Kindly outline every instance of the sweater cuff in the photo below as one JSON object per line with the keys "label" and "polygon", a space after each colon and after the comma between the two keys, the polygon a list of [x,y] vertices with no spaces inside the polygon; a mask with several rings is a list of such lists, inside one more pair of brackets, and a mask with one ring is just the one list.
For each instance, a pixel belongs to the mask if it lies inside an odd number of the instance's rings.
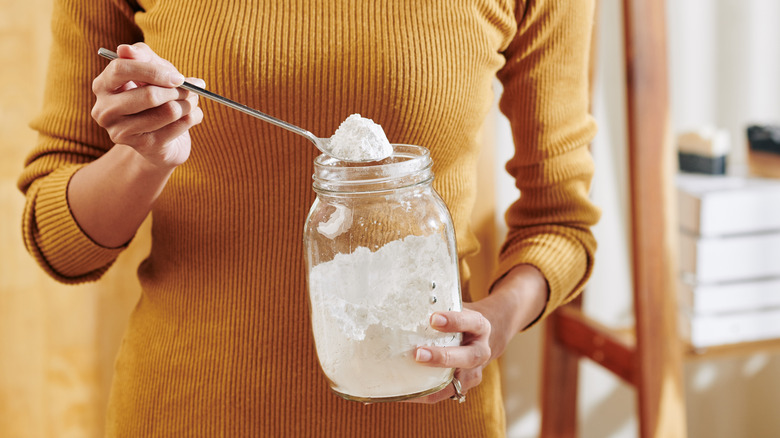
{"label": "sweater cuff", "polygon": [[496,272],[491,288],[513,268],[522,264],[529,264],[540,270],[547,282],[549,292],[546,306],[542,313],[531,323],[524,330],[528,329],[547,316],[556,309],[576,297],[583,288],[591,272],[592,262],[580,242],[567,236],[559,234],[541,234],[523,240],[512,246],[500,255]]}
{"label": "sweater cuff", "polygon": [[76,165],[58,169],[47,176],[41,183],[35,199],[34,214],[37,227],[34,238],[42,263],[52,276],[63,282],[72,283],[97,280],[110,266],[125,247],[107,248],[93,241],[81,228],[76,221],[70,209],[67,197],[68,185],[71,178],[83,165]]}

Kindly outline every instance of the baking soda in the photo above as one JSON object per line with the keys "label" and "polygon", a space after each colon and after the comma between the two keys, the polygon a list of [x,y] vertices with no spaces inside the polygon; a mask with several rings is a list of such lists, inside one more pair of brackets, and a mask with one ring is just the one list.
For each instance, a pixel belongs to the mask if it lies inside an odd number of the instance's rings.
{"label": "baking soda", "polygon": [[447,243],[438,235],[411,236],[388,243],[374,252],[362,246],[347,254],[339,254],[332,260],[313,267],[309,274],[312,308],[312,321],[318,356],[323,370],[337,392],[357,398],[387,398],[419,393],[446,384],[453,370],[423,365],[414,361],[414,352],[417,346],[456,346],[460,344],[460,334],[438,332],[430,327],[430,316],[436,311],[461,310],[457,266],[448,252]]}
{"label": "baking soda", "polygon": [[331,138],[331,152],[334,157],[346,161],[379,161],[392,155],[393,149],[381,126],[375,123],[371,119],[365,118],[358,114],[353,114],[344,120]]}

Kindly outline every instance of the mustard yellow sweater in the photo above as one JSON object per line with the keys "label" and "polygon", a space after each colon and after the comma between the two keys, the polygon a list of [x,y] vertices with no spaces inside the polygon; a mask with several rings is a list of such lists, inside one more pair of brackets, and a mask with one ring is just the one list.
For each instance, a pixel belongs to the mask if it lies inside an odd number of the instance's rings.
{"label": "mustard yellow sweater", "polygon": [[[593,166],[587,147],[596,130],[588,111],[587,70],[593,3],[585,0],[405,0],[383,1],[329,0],[198,0],[57,0],[53,20],[54,39],[44,108],[32,126],[41,133],[18,183],[28,198],[22,227],[28,249],[47,272],[62,282],[75,283],[99,279],[122,249],[100,247],[81,231],[69,210],[65,189],[74,172],[113,146],[105,132],[91,120],[91,82],[106,65],[96,49],[143,40],[187,76],[203,77],[211,90],[328,137],[349,114],[359,113],[381,124],[392,142],[426,145],[434,158],[435,186],[452,211],[461,258],[478,250],[468,222],[475,197],[477,134],[493,99],[492,82],[497,74],[505,87],[500,107],[511,122],[517,151],[507,166],[523,195],[506,213],[510,232],[500,254],[497,278],[517,264],[530,262],[544,273],[551,289],[546,314],[580,291],[590,272],[595,244],[589,229],[599,216],[587,197]],[[449,401],[430,406],[402,403],[367,405],[346,401],[331,393],[317,363],[308,315],[302,237],[304,221],[314,196],[311,186],[312,162],[317,150],[305,139],[212,102],[201,100],[206,120],[192,130],[192,157],[176,170],[153,210],[153,249],[138,271],[144,293],[133,313],[117,359],[108,417],[108,436],[355,436],[479,437],[503,435],[505,426],[497,367],[489,365],[480,386],[470,391],[465,405]],[[465,300],[479,299],[488,292],[472,290]]]}

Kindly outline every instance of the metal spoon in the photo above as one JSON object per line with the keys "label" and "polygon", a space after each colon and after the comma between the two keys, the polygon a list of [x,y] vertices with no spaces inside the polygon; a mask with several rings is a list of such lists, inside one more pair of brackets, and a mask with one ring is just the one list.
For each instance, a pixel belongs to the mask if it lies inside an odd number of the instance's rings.
{"label": "metal spoon", "polygon": [[[373,159],[365,160],[355,160],[351,158],[339,156],[333,153],[330,138],[321,138],[314,135],[309,131],[281,120],[257,110],[231,100],[227,98],[185,81],[180,87],[217,102],[290,131],[306,138],[312,142],[319,150],[325,154],[344,161],[361,162],[374,161]],[[110,60],[117,59],[118,55],[114,52],[104,48],[99,48],[98,54]]]}

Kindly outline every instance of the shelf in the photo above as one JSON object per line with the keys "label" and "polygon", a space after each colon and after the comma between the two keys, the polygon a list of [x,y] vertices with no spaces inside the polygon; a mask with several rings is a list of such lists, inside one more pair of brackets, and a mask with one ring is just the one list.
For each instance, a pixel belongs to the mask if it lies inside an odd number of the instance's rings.
{"label": "shelf", "polygon": [[696,348],[689,345],[684,346],[684,352],[687,360],[706,360],[739,356],[744,356],[761,353],[780,354],[780,339],[773,339],[762,341],[750,342],[733,344],[701,348]]}
{"label": "shelf", "polygon": [[[557,311],[555,320],[556,336],[561,343],[580,355],[601,364],[629,383],[633,381],[633,357],[636,343],[634,330],[627,328],[619,329],[606,326],[588,317],[579,309],[564,307]],[[709,347],[697,348],[685,343],[681,344],[685,362],[744,356],[763,353],[770,354],[780,354],[780,339],[769,340],[722,345]]]}

